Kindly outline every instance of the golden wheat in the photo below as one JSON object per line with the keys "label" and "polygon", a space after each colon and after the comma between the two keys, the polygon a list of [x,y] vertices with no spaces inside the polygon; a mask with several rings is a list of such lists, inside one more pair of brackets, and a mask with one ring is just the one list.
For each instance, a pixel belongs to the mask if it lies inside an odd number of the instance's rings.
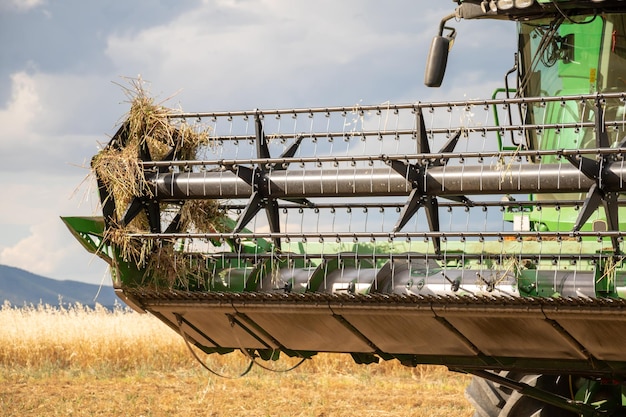
{"label": "golden wheat", "polygon": [[93,309],[80,305],[64,308],[42,305],[18,308],[5,303],[0,310],[0,365],[6,367],[77,369],[109,368],[113,370],[125,370],[137,367],[147,367],[155,369],[170,369],[188,363],[188,356],[179,336],[150,315],[141,315],[122,308],[110,311],[98,305]]}
{"label": "golden wheat", "polygon": [[[207,415],[215,417],[230,416],[388,416],[397,415],[424,416],[471,415],[472,409],[462,395],[469,378],[448,372],[443,367],[423,366],[407,368],[394,361],[365,366],[354,364],[349,355],[319,354],[290,373],[275,373],[256,367],[242,379],[223,379],[207,373],[192,359],[181,337],[154,317],[121,308],[111,311],[99,306],[94,309],[79,305],[67,308],[45,306],[15,307],[5,303],[0,309],[0,416],[113,415],[160,416]],[[240,354],[202,356],[214,371],[236,376],[246,365],[246,358]],[[279,370],[289,366],[294,362],[287,359],[266,366]]]}

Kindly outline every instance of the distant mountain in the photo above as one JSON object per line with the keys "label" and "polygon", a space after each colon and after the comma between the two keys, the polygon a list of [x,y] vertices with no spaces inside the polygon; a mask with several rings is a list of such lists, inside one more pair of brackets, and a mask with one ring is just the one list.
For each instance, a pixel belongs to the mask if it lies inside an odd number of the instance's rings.
{"label": "distant mountain", "polygon": [[60,300],[64,305],[77,303],[92,306],[97,303],[109,307],[114,306],[116,302],[119,304],[123,304],[116,296],[111,286],[102,286],[74,281],[62,281],[43,277],[15,267],[0,265],[0,306],[4,301],[8,301],[15,306],[22,306],[26,304],[48,304],[52,306],[59,306]]}

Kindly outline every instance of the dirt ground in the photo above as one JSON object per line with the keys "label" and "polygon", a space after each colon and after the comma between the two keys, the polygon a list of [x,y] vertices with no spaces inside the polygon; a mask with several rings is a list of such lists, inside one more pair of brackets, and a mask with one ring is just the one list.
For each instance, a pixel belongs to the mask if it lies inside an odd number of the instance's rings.
{"label": "dirt ground", "polygon": [[408,372],[409,377],[403,378],[385,376],[375,377],[340,375],[274,374],[261,373],[234,380],[224,379],[204,374],[188,375],[169,373],[102,378],[97,375],[51,375],[35,377],[13,377],[2,380],[0,384],[0,414],[6,417],[19,416],[206,416],[216,417],[247,416],[365,417],[370,416],[472,416],[472,410],[462,394],[467,381],[466,377],[453,375],[445,380],[427,378],[419,381]]}

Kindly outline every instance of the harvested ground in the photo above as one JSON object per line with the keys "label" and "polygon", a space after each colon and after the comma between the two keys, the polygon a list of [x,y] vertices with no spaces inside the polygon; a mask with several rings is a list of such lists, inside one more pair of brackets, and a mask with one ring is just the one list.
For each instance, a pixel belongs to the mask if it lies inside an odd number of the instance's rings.
{"label": "harvested ground", "polygon": [[463,396],[463,384],[445,384],[427,380],[420,383],[410,378],[396,378],[384,377],[371,379],[340,375],[317,376],[304,374],[289,376],[253,375],[241,380],[224,380],[199,375],[187,376],[174,373],[100,379],[83,375],[51,375],[47,377],[4,380],[0,387],[0,413],[4,416],[109,416],[116,415],[139,416],[309,416],[313,417],[350,416],[470,416],[472,411]]}

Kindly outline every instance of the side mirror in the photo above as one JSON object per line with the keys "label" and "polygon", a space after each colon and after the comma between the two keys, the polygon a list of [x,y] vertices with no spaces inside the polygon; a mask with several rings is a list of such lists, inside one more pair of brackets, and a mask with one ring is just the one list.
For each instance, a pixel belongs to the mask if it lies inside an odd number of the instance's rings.
{"label": "side mirror", "polygon": [[426,64],[424,83],[429,87],[440,87],[442,83],[447,65],[448,55],[452,42],[452,38],[443,36],[435,36],[432,41]]}
{"label": "side mirror", "polygon": [[[450,50],[454,41],[456,34],[456,29],[444,25],[451,19],[457,17],[457,13],[461,10],[462,6],[466,6],[470,3],[463,3],[455,12],[443,18],[440,23],[438,36],[435,36],[432,41],[426,65],[424,82],[427,87],[440,87],[442,83],[446,68],[449,50]],[[444,37],[444,29],[450,32]]]}
{"label": "side mirror", "polygon": [[[426,65],[424,82],[427,87],[441,87],[447,64],[448,56],[456,35],[456,29],[446,26],[447,22],[452,19],[475,19],[497,14],[495,9],[487,9],[487,7],[496,7],[496,3],[492,0],[491,3],[485,0],[478,4],[478,1],[473,2],[463,1],[457,1],[459,4],[454,13],[444,17],[439,24],[439,33],[432,41]],[[517,6],[518,0],[515,0],[516,7],[528,7],[526,6]],[[450,31],[445,37],[444,30]],[[514,1],[510,0],[511,4]]]}

